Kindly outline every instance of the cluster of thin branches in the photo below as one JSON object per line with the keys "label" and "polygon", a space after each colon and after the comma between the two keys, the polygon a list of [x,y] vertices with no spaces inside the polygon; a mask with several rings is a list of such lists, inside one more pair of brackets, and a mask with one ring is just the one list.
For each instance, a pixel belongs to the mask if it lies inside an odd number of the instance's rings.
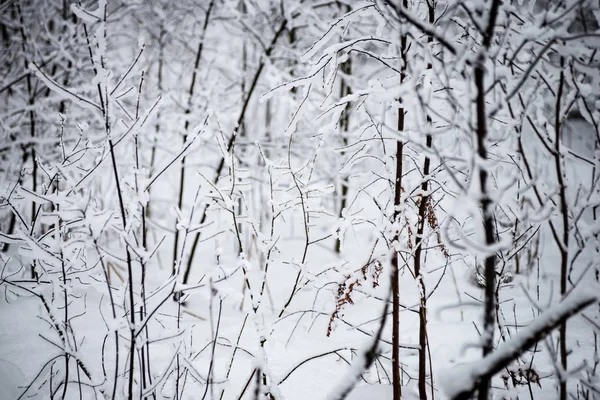
{"label": "cluster of thin branches", "polygon": [[[457,2],[422,0],[348,2],[258,1],[199,1],[134,3],[109,1],[50,4],[34,0],[3,3],[0,34],[5,50],[0,63],[3,143],[0,147],[1,284],[8,307],[36,301],[49,328],[38,333],[51,350],[19,394],[23,397],[47,392],[50,397],[184,398],[199,387],[203,398],[280,398],[291,377],[307,363],[336,362],[355,365],[329,397],[343,400],[357,381],[390,383],[396,400],[409,380],[416,379],[419,399],[435,398],[439,386],[430,346],[429,305],[452,278],[461,312],[464,305],[454,269],[470,265],[483,318],[473,323],[481,337],[482,360],[456,369],[469,376],[453,386],[453,373],[439,379],[449,397],[489,399],[494,376],[504,369],[504,385],[531,388],[544,380],[534,362],[538,342],[546,344],[561,400],[574,391],[589,399],[596,397],[597,322],[585,314],[596,351],[574,389],[570,371],[567,319],[599,299],[581,288],[584,280],[599,279],[597,218],[600,117],[598,110],[598,26],[591,1]],[[338,338],[338,325],[370,340],[365,350],[343,345],[293,362],[285,373],[271,369],[284,334],[289,346],[300,333]],[[510,326],[504,314],[517,300],[504,297],[521,277],[536,277],[535,297],[523,290],[538,319],[522,331]],[[544,266],[546,273],[558,277],[560,300],[544,308],[540,266],[553,257],[542,243],[547,236],[556,250],[558,265]],[[403,319],[418,324],[418,343],[401,341]],[[358,324],[352,316],[379,305],[383,313]],[[89,329],[101,332],[97,344],[84,340]],[[417,352],[416,364],[400,363],[409,352]],[[578,141],[571,137],[584,126],[589,134]],[[549,339],[558,326],[557,346]]]}

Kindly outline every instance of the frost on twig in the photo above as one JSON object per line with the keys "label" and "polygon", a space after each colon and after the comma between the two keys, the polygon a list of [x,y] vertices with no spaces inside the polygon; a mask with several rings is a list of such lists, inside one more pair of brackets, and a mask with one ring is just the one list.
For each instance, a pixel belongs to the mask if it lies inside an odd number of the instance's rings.
{"label": "frost on twig", "polygon": [[81,96],[67,89],[58,83],[48,76],[34,63],[29,63],[29,69],[36,74],[37,77],[44,82],[47,87],[61,96],[68,100],[70,100],[79,105],[85,108],[89,108],[93,110],[101,110],[100,106],[92,101]]}

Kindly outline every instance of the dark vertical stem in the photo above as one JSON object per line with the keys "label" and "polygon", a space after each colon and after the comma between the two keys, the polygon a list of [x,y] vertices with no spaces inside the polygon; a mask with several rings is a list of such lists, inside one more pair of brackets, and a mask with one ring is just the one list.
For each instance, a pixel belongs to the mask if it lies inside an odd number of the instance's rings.
{"label": "dark vertical stem", "polygon": [[[60,252],[61,268],[63,284],[63,291],[64,301],[63,305],[64,309],[64,324],[65,336],[68,337],[69,325],[68,303],[67,280],[65,261],[65,259],[61,245]],[[69,364],[70,358],[68,354],[65,354],[65,377],[63,390],[62,395],[63,400],[66,398],[67,389],[68,385],[69,371]],[[59,215],[58,220],[56,233],[58,240],[62,245],[62,229],[61,218],[59,213],[60,209],[59,205],[57,203],[56,208],[57,214]],[[56,190],[57,194],[59,188],[57,179],[57,186]]]}
{"label": "dark vertical stem", "polygon": [[[486,30],[483,34],[482,46],[474,68],[474,81],[476,89],[476,119],[477,153],[479,168],[480,206],[483,217],[483,225],[486,243],[488,247],[495,243],[495,232],[493,220],[493,205],[489,195],[487,186],[488,174],[485,163],[488,158],[486,140],[488,135],[486,110],[485,69],[486,53],[490,46],[498,12],[500,0],[493,0],[489,13],[489,20]],[[496,253],[492,253],[485,258],[484,275],[485,279],[484,300],[483,337],[482,347],[484,357],[493,351],[494,325],[496,311],[495,280]],[[478,395],[479,400],[487,400],[489,396],[489,391],[491,379],[487,377],[479,382]]]}
{"label": "dark vertical stem", "polygon": [[[128,270],[129,301],[130,327],[130,335],[131,339],[129,356],[130,360],[129,383],[128,391],[129,399],[133,399],[133,380],[135,357],[135,308],[133,282],[132,260],[129,248],[126,243],[126,259]],[[126,216],[123,199],[114,149],[114,144],[111,138],[109,140],[109,146],[114,175],[119,203],[121,215],[123,230],[126,231]],[[110,125],[108,121],[108,114],[105,119],[107,136],[110,137]]]}
{"label": "dark vertical stem", "polygon": [[256,383],[253,400],[259,400],[261,399],[260,392],[261,394],[262,385],[261,378],[262,374],[260,369],[259,367],[256,371]]}
{"label": "dark vertical stem", "polygon": [[[560,207],[560,211],[562,219],[562,241],[558,243],[561,259],[561,267],[560,292],[563,297],[567,291],[568,269],[568,254],[569,238],[568,207],[566,193],[566,187],[561,163],[562,159],[560,147],[561,143],[561,103],[564,87],[564,58],[560,57],[560,63],[561,69],[559,79],[559,84],[556,98],[555,115],[555,151],[554,158],[557,177],[559,187]],[[559,328],[560,335],[559,348],[561,368],[565,371],[567,370],[567,323],[565,319],[561,324]],[[560,400],[566,400],[568,396],[567,391],[567,382],[561,379],[560,383],[559,396]]]}
{"label": "dark vertical stem", "polygon": [[[116,318],[115,303],[110,283],[108,266],[104,264],[104,261],[98,250],[98,245],[94,238],[94,244],[97,250],[100,261],[102,266],[109,295],[113,318]],[[119,335],[118,330],[115,330],[115,367],[112,397],[115,400],[118,383],[119,369]],[[110,138],[110,126],[108,116],[108,101],[105,107],[101,86],[99,83],[97,87],[100,102],[105,123],[106,136]],[[111,138],[109,139],[111,154],[111,158],[113,162],[113,169],[116,179],[118,195],[121,203],[121,214],[123,221],[123,226],[125,226],[125,219],[124,208],[122,205],[122,198],[120,190],[117,170]],[[83,27],[91,63],[95,75],[98,74],[93,55],[90,41],[87,29],[87,25],[83,22]],[[132,268],[129,250],[126,245],[128,273],[131,278],[132,275]],[[130,393],[132,393],[133,369],[133,362],[130,363]],[[130,306],[132,310],[132,319],[134,322],[133,309],[134,305],[132,299],[133,289],[130,285]],[[131,348],[134,348],[133,343],[135,338],[134,333],[134,327],[130,328],[131,340]],[[103,19],[106,24],[106,12]],[[81,8],[81,0],[77,3]]]}
{"label": "dark vertical stem", "polygon": [[[103,94],[102,84],[98,82],[97,87],[104,123],[105,133],[108,139],[109,149],[115,182],[123,230],[126,231],[127,223],[123,197],[114,148],[114,143],[111,137],[111,127],[109,115],[109,98],[108,89],[105,85]],[[133,269],[131,253],[127,244],[125,244],[126,258],[128,273],[129,314],[130,316],[130,346],[129,363],[128,399],[133,399],[133,388],[135,360],[135,309],[133,279]],[[98,74],[94,61],[86,24],[83,25],[89,52],[93,68],[96,75]],[[105,5],[102,19],[104,40],[106,43],[107,37],[107,5]],[[100,59],[101,69],[105,68],[104,54],[100,54]],[[82,2],[79,2],[80,7]]]}
{"label": "dark vertical stem", "polygon": [[[301,263],[301,265],[304,265],[307,256],[307,252],[310,244],[309,237],[308,213],[303,194],[295,174],[292,169],[291,160],[291,152],[293,135],[290,135],[290,138],[288,148],[288,167],[291,173],[294,184],[299,194],[303,217],[303,223],[305,239],[305,243]],[[291,302],[296,292],[297,287],[302,273],[302,269],[299,269],[294,284],[287,301],[282,308],[278,316],[280,318]]]}
{"label": "dark vertical stem", "polygon": [[[399,273],[400,265],[398,253],[394,248],[393,250],[391,282],[392,298],[392,372],[393,400],[401,400],[401,376],[399,356],[400,345],[399,332],[399,311],[400,307],[399,282]],[[394,207],[393,219],[395,224],[399,225],[399,207],[401,203],[403,164],[403,142],[398,140],[396,144],[396,163],[395,184]],[[407,64],[407,35],[403,33],[400,40],[401,54],[400,84],[402,84],[406,78]],[[397,129],[400,133],[404,130],[405,120],[405,112],[403,107],[398,109],[397,124]],[[396,231],[392,244],[393,246],[399,241],[399,227],[397,226]],[[403,7],[408,7],[408,0],[403,0]]]}
{"label": "dark vertical stem", "polygon": [[[62,17],[63,21],[62,34],[66,36],[67,30],[67,26],[69,18],[69,4],[68,0],[63,0],[62,5]],[[73,64],[72,59],[68,58],[63,84],[65,87],[68,85],[71,71]],[[66,101],[62,100],[59,104],[59,113],[65,113],[66,109]],[[75,14],[73,14],[73,24],[75,24],[77,20]],[[72,38],[75,39],[77,34],[76,30],[74,30]]]}
{"label": "dark vertical stem", "polygon": [[[352,94],[352,89],[349,84],[347,77],[351,77],[352,69],[351,57],[346,62],[341,65],[341,71],[343,74],[340,86],[340,98],[347,96]],[[345,148],[348,144],[348,137],[351,105],[347,102],[340,121],[340,129],[343,148]],[[348,176],[343,175],[340,180],[341,181],[340,190],[340,202],[338,216],[341,220],[343,216],[343,212],[347,205],[348,189]],[[335,249],[336,254],[340,254],[342,238],[336,238]],[[347,5],[343,8],[345,12],[349,12],[351,7]],[[343,158],[346,151],[342,151],[339,156]]]}
{"label": "dark vertical stem", "polygon": [[49,385],[49,390],[50,400],[54,400],[53,381],[53,377],[54,373],[53,370],[54,364],[53,362],[50,366]]}
{"label": "dark vertical stem", "polygon": [[[99,261],[101,265],[107,288],[109,296],[113,320],[117,318],[114,298],[110,284],[108,273],[108,267],[105,263],[103,258],[98,249],[99,249],[98,244],[95,238],[93,238],[93,243],[98,255]],[[111,398],[114,400],[116,397],[116,392],[118,384],[119,368],[119,335],[118,330],[114,330],[115,340],[115,366],[113,387],[112,394]],[[90,230],[90,236],[92,233]]]}
{"label": "dark vertical stem", "polygon": [[[142,391],[140,391],[140,398],[143,392],[146,388],[148,383],[152,384],[152,379],[150,375],[150,361],[149,350],[150,344],[146,339],[146,345],[141,350],[140,364],[141,368]],[[139,309],[140,320],[144,320],[146,313],[146,269],[147,265],[140,256],[139,261],[141,268],[141,279],[140,283],[142,304]],[[136,175],[135,176],[135,186],[136,192],[140,192],[139,181],[139,172],[141,167],[139,151],[140,147],[138,133],[134,138]],[[141,212],[141,228],[142,248],[147,252],[147,223],[146,219],[147,205],[140,204]],[[139,118],[140,101],[144,79],[144,71],[142,71],[138,91],[135,113],[135,121],[137,122]],[[147,323],[144,329],[146,338],[148,340],[148,327]]]}
{"label": "dark vertical stem", "polygon": [[[180,357],[179,350],[176,355],[176,371],[175,394],[175,400],[179,400],[179,396],[180,374]],[[180,327],[181,313],[181,301],[178,301],[177,310],[177,331],[179,332]],[[207,382],[208,386],[209,382]]]}
{"label": "dark vertical stem", "polygon": [[[247,41],[245,35],[242,42],[242,53],[241,62],[242,78],[240,83],[241,97],[242,102],[246,95],[247,83],[248,61],[248,46]],[[239,10],[243,18],[247,14],[246,4],[243,0],[239,2]],[[240,137],[245,137],[245,120],[243,119],[240,124],[237,132]]]}
{"label": "dark vertical stem", "polygon": [[[248,318],[249,314],[246,314],[235,345],[233,348],[233,352],[232,355],[227,371],[225,378],[226,380],[229,379],[229,378],[238,348],[239,348],[239,343]],[[225,389],[223,388],[220,395],[219,400],[222,400],[224,395]]]}
{"label": "dark vertical stem", "polygon": [[[391,286],[393,299],[392,300],[392,344],[392,372],[393,394],[393,400],[401,400],[401,381],[399,355],[399,261],[397,252],[395,250],[392,260],[392,267],[393,269]],[[402,156],[402,143],[398,141],[397,148],[397,155]],[[400,181],[397,180],[396,185],[400,186]],[[399,168],[402,169],[401,162]]]}
{"label": "dark vertical stem", "polygon": [[[192,103],[197,77],[198,69],[202,55],[204,41],[211,13],[214,4],[214,0],[211,0],[206,13],[201,36],[198,46],[192,74],[192,78],[189,89],[188,98],[188,103],[184,114],[187,116],[191,113]],[[181,211],[183,204],[183,198],[185,186],[185,162],[186,158],[185,156],[181,158],[180,176],[178,198],[178,207]],[[172,272],[174,276],[177,272],[175,269],[178,252],[180,233],[175,222],[175,236],[173,248],[173,253]],[[187,140],[189,124],[189,118],[186,117],[184,128],[183,139],[184,146]]]}
{"label": "dark vertical stem", "polygon": [[[495,255],[490,255],[485,258],[485,282],[484,321],[483,346],[483,356],[489,354],[493,349],[493,331],[495,315]],[[485,104],[484,73],[483,68],[476,67],[475,72],[475,81],[477,89],[477,105],[478,125],[477,129],[478,141],[478,155],[482,161],[487,160],[487,151],[484,141],[487,135],[487,128],[485,120]],[[486,244],[490,245],[494,243],[494,231],[492,213],[490,209],[491,203],[487,193],[487,183],[488,173],[484,166],[481,166],[479,172],[480,191],[481,193],[480,205],[482,210]],[[489,381],[481,381],[479,392],[479,400],[487,400],[489,389]]]}
{"label": "dark vertical stem", "polygon": [[[342,144],[344,148],[348,145],[349,119],[350,115],[350,103],[347,103],[340,122]],[[338,215],[340,219],[343,217],[343,212],[347,205],[348,189],[348,176],[341,176],[340,199],[340,203]],[[341,97],[342,97],[352,94],[352,89],[345,80],[342,80],[340,92]],[[345,63],[341,67],[343,73],[348,76],[351,74],[351,62],[350,59]],[[337,238],[335,246],[335,251],[338,255],[341,250],[341,244],[342,238]],[[343,150],[339,157],[344,157],[345,153]]]}
{"label": "dark vertical stem", "polygon": [[[164,54],[164,35],[165,29],[161,23],[159,38],[159,55],[157,73],[157,80],[158,92],[161,97],[163,94],[163,76]],[[160,107],[157,112],[155,128],[155,134],[152,145],[150,160],[150,165],[149,167],[150,171],[149,175],[153,177],[154,173],[156,159],[157,139],[160,132],[161,111]],[[151,210],[150,203],[148,203],[147,212],[147,216],[151,217]],[[149,187],[149,191],[153,190]]]}
{"label": "dark vertical stem", "polygon": [[[426,327],[427,321],[427,315],[426,300],[427,302],[426,288],[423,275],[421,271],[422,266],[424,229],[427,220],[428,204],[430,203],[429,188],[430,158],[425,154],[423,166],[423,179],[421,185],[421,198],[419,203],[417,229],[415,240],[414,267],[414,273],[417,284],[420,288],[419,326],[418,381],[419,398],[422,400],[427,400],[427,383],[426,379],[427,371],[427,348],[428,344]],[[428,1],[428,7],[429,23],[434,24],[435,12],[434,5]],[[431,134],[426,134],[426,148],[432,147],[432,138]],[[427,117],[427,126],[431,128],[432,120],[428,112]],[[433,39],[430,35],[427,43],[432,43]],[[432,64],[428,62],[427,69],[432,69]]]}
{"label": "dark vertical stem", "polygon": [[[208,393],[209,385],[213,385],[213,371],[215,360],[215,356],[216,346],[218,338],[221,319],[222,311],[222,300],[223,299],[219,298],[219,304],[218,317],[217,321],[216,328],[213,335],[214,339],[212,343],[211,353],[211,357],[208,370],[207,377],[207,382],[204,393],[201,400],[205,400]],[[212,329],[213,322],[212,321],[213,316],[212,307],[212,297],[211,300],[210,312],[211,316],[211,331]],[[211,399],[214,399],[211,386]]]}
{"label": "dark vertical stem", "polygon": [[[26,78],[29,111],[30,131],[31,138],[35,138],[35,130],[36,132],[34,105],[35,103],[35,96],[31,80],[31,74],[28,74]],[[25,70],[29,69],[29,57],[27,49],[27,37],[25,31],[24,19],[21,7],[19,2],[14,2],[18,14],[22,44],[23,57]],[[35,144],[35,140],[32,140],[31,150],[32,172],[32,190],[35,194],[37,190],[37,167]],[[31,233],[33,234],[35,230],[36,216],[36,206],[35,202],[31,202]],[[35,261],[33,261],[31,265],[31,278],[35,279]]]}
{"label": "dark vertical stem", "polygon": [[[8,25],[1,21],[0,22],[0,34],[4,48],[8,49],[11,43],[12,37],[12,32],[9,32]],[[9,234],[13,234],[16,224],[16,218],[15,214],[11,212],[9,216],[8,229],[3,231]],[[9,20],[14,20],[17,18],[16,11],[16,7],[11,7]],[[29,154],[23,146],[22,164],[25,164]],[[8,105],[13,91],[9,89],[6,96],[6,105]],[[2,252],[8,252],[10,245],[11,244],[5,243],[0,250]],[[18,174],[17,185],[21,185],[22,181],[21,174]],[[16,139],[15,134],[10,134],[9,136],[11,140]],[[22,165],[15,170],[22,170]]]}
{"label": "dark vertical stem", "polygon": [[[247,74],[248,68],[248,46],[245,36],[242,45],[242,65],[241,67],[242,71],[241,88],[241,101],[243,101],[246,95]],[[235,205],[233,210],[234,216],[234,221],[236,232],[238,239],[238,254],[242,254],[242,238],[243,226],[241,222],[237,222],[236,216]],[[232,173],[232,188],[231,195],[233,195],[233,188],[235,184],[235,178],[234,174],[235,170],[235,155],[234,157],[235,147],[232,147],[232,165],[231,169]],[[242,119],[237,132],[240,137],[246,137],[246,129],[245,118]],[[237,216],[241,216],[243,204],[242,201],[242,196],[237,197]],[[240,1],[239,6],[243,19],[247,12],[245,1]],[[244,161],[244,148],[242,147],[239,152],[240,165],[243,165]],[[244,286],[243,297],[245,294],[245,288]]]}

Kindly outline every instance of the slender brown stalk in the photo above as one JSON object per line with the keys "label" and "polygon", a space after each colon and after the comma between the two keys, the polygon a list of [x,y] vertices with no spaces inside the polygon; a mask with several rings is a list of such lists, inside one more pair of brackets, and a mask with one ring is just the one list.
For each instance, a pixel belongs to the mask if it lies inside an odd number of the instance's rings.
{"label": "slender brown stalk", "polygon": [[[421,197],[419,205],[418,214],[417,231],[415,239],[414,268],[414,274],[417,284],[420,288],[419,325],[418,382],[419,398],[422,400],[427,400],[427,383],[426,379],[427,371],[427,348],[428,344],[426,327],[427,321],[427,295],[425,283],[422,271],[423,243],[424,230],[427,219],[428,205],[430,204],[429,185],[429,179],[431,159],[425,154],[423,165],[423,179],[421,185]],[[435,10],[432,2],[428,2],[429,23],[433,25],[435,18]],[[432,145],[432,135],[428,133],[426,136],[426,147],[430,148]],[[431,128],[432,122],[431,117],[428,112],[427,117],[427,126]],[[433,39],[430,35],[427,43],[432,43]],[[429,71],[432,67],[432,65],[430,62],[427,67]]]}
{"label": "slender brown stalk", "polygon": [[[566,186],[562,167],[561,142],[561,102],[563,95],[565,77],[564,74],[564,58],[561,56],[560,63],[561,69],[559,79],[559,84],[556,98],[555,115],[555,147],[554,158],[559,190],[560,204],[559,204],[562,221],[562,241],[558,244],[561,260],[561,270],[560,289],[561,297],[565,295],[567,289],[568,271],[569,224],[568,219],[568,207],[566,193]],[[565,319],[560,326],[559,331],[560,335],[559,350],[561,367],[565,372],[567,369],[567,321]],[[559,396],[560,400],[566,400],[568,396],[567,389],[567,381],[560,378]]]}
{"label": "slender brown stalk", "polygon": [[[400,306],[399,283],[399,275],[400,263],[397,249],[394,249],[392,260],[391,288],[392,293],[392,372],[393,400],[401,400],[401,376],[399,356],[400,345],[399,332],[399,318]],[[398,140],[396,144],[396,167],[394,205],[393,219],[397,225],[399,221],[399,208],[401,204],[402,181],[403,167],[403,142]],[[400,85],[404,82],[407,72],[407,35],[403,33],[400,40],[401,54]],[[404,130],[405,122],[405,118],[404,107],[398,108],[397,125],[397,129],[400,133]],[[399,228],[397,228],[392,245],[396,245],[399,239]],[[403,0],[403,7],[408,7],[408,0]]]}

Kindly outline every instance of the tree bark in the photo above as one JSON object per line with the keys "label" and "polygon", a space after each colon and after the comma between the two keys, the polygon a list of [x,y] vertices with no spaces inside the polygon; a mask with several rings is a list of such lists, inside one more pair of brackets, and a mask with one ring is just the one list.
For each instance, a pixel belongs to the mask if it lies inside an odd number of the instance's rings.
{"label": "tree bark", "polygon": [[[488,134],[486,108],[485,69],[486,53],[490,46],[498,12],[500,0],[492,0],[487,27],[483,35],[482,46],[474,68],[474,81],[476,89],[476,119],[477,153],[479,168],[480,206],[483,217],[483,225],[485,237],[485,242],[488,247],[495,243],[495,232],[493,218],[493,203],[490,197],[487,185],[488,173],[485,164],[488,158],[486,139]],[[485,258],[484,271],[485,282],[484,299],[483,344],[482,348],[484,357],[493,352],[494,324],[496,312],[495,281],[495,274],[496,254],[492,253]],[[488,400],[491,377],[485,377],[479,382],[478,396],[479,400]]]}

